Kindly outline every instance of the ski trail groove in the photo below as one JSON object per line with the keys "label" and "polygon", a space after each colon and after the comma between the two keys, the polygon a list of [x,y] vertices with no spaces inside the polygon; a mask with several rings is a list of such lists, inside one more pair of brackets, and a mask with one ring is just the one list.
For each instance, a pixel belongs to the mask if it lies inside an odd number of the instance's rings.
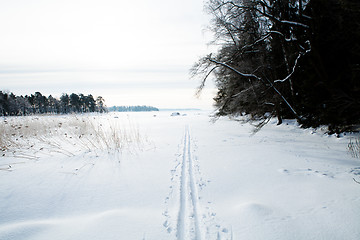
{"label": "ski trail groove", "polygon": [[200,218],[199,213],[199,197],[197,188],[196,183],[194,172],[193,170],[194,168],[193,162],[191,156],[191,148],[190,150],[191,142],[190,135],[188,129],[188,149],[187,147],[188,152],[188,156],[189,166],[188,171],[189,169],[190,185],[190,190],[192,202],[194,218],[195,228],[195,240],[201,240]]}
{"label": "ski trail groove", "polygon": [[183,153],[182,164],[180,182],[180,203],[178,219],[177,226],[177,239],[180,240],[185,240],[186,238],[186,222],[187,202],[187,185],[186,162],[187,164],[186,157],[187,136],[187,131],[185,132],[184,143]]}
{"label": "ski trail groove", "polygon": [[189,127],[186,125],[184,137],[184,142],[182,164],[181,174],[180,181],[180,202],[178,219],[177,226],[177,240],[185,240],[192,235],[192,233],[190,228],[193,224],[194,228],[194,240],[201,240],[200,216],[199,211],[199,198],[194,171],[194,165],[191,156],[191,140],[190,136]]}
{"label": "ski trail groove", "polygon": [[172,235],[177,240],[233,240],[233,232],[221,224],[215,214],[211,209],[212,201],[200,199],[200,195],[203,189],[210,181],[204,180],[200,169],[199,162],[195,151],[197,148],[196,141],[192,138],[190,129],[187,124],[184,130],[183,137],[179,145],[177,157],[174,164],[174,167],[171,171],[171,182],[170,191],[164,202],[168,206],[163,213],[166,219],[163,225],[168,233]]}

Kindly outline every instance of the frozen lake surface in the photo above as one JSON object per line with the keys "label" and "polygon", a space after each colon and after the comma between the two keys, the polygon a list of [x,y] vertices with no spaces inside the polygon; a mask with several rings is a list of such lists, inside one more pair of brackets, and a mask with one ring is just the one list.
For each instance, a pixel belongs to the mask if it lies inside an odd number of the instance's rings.
{"label": "frozen lake surface", "polygon": [[[39,240],[114,240],[172,239],[183,240],[241,239],[282,240],[339,239],[360,240],[360,185],[354,182],[353,178],[360,180],[360,159],[352,158],[347,149],[350,136],[337,137],[325,135],[321,130],[301,129],[291,120],[277,127],[276,121],[272,121],[253,136],[251,125],[223,118],[212,124],[208,112],[189,111],[171,116],[173,112],[112,113],[103,115],[19,117],[2,120],[1,134],[12,134],[6,125],[12,125],[13,133],[11,144],[0,159],[0,240],[34,239]],[[35,135],[29,129],[35,125],[41,123]]]}

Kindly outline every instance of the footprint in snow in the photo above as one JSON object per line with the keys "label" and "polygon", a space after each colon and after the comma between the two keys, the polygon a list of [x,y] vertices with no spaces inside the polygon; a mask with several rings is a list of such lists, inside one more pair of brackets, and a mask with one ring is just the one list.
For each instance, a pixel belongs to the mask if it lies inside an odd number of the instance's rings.
{"label": "footprint in snow", "polygon": [[[310,168],[306,169],[297,169],[290,172],[290,170],[281,168],[282,169],[278,169],[278,172],[285,174],[289,174],[291,173],[297,175],[305,175],[312,176],[310,175],[321,177],[325,177],[334,178],[334,174],[326,171],[324,172],[319,171],[315,170],[314,172],[314,170]],[[360,174],[360,168],[359,170],[359,176]]]}
{"label": "footprint in snow", "polygon": [[350,173],[354,174],[355,175],[360,175],[360,167],[356,167],[356,168],[351,169]]}

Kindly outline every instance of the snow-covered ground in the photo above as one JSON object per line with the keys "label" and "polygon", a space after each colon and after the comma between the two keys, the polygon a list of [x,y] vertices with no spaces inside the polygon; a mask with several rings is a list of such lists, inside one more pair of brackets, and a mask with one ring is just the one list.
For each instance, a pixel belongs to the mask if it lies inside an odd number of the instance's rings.
{"label": "snow-covered ground", "polygon": [[274,120],[253,136],[252,126],[224,118],[214,123],[210,123],[209,112],[181,112],[179,116],[171,116],[171,112],[152,113],[113,113],[104,115],[74,116],[56,116],[13,118],[2,120],[1,134],[12,134],[4,125],[12,125],[16,132],[36,126],[36,121],[46,122],[36,136],[29,130],[17,136],[15,132],[0,161],[0,240],[34,239],[39,240],[62,240],[153,239],[202,240],[223,239],[279,240],[339,239],[360,240],[360,184],[354,183],[353,178],[360,180],[360,159],[353,158],[346,149],[350,136],[338,137],[324,135],[322,131],[300,129],[292,122],[278,126]]}

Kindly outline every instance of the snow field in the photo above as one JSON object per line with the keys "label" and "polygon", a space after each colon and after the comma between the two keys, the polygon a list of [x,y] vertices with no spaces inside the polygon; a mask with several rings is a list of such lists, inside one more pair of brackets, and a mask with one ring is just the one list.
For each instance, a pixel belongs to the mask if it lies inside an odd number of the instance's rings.
{"label": "snow field", "polygon": [[[0,239],[62,239],[175,239],[210,239],[300,239],[360,239],[360,185],[354,182],[353,178],[360,180],[360,161],[349,154],[347,147],[349,137],[327,136],[320,130],[298,128],[292,121],[279,126],[272,121],[258,133],[252,136],[252,126],[223,118],[212,124],[206,112],[188,112],[184,115],[170,117],[171,112],[153,113],[121,113],[91,116],[77,116],[78,119],[90,119],[107,134],[106,142],[112,133],[121,135],[119,131],[125,131],[131,140],[126,140],[120,151],[115,146],[108,149],[107,145],[84,147],[79,142],[87,133],[81,137],[72,116],[45,116],[38,119],[53,125],[44,128],[45,144],[32,135],[26,138],[34,147],[9,145],[0,160]],[[46,144],[55,140],[55,134],[49,135],[48,130],[61,132],[60,145]],[[17,124],[35,120],[22,119]],[[62,127],[57,127],[59,118],[63,122]],[[91,133],[94,127],[86,127]],[[2,123],[1,132],[6,127]],[[6,121],[19,121],[14,118]],[[2,139],[9,136],[4,133]]]}
{"label": "snow field", "polygon": [[[346,149],[348,138],[338,138],[309,130],[300,129],[291,124],[278,126],[272,122],[255,135],[250,136],[249,129],[246,124],[239,128],[229,128],[229,121],[224,119],[206,130],[198,127],[193,128],[200,144],[206,139],[213,139],[207,142],[207,146],[199,145],[198,155],[200,159],[212,159],[212,166],[203,164],[202,169],[211,180],[211,184],[203,191],[212,197],[216,203],[216,212],[232,225],[234,239],[358,239],[360,235],[358,230],[359,222],[359,186],[353,182],[354,172],[360,163],[358,159],[351,158]],[[222,135],[222,139],[215,137]]]}

